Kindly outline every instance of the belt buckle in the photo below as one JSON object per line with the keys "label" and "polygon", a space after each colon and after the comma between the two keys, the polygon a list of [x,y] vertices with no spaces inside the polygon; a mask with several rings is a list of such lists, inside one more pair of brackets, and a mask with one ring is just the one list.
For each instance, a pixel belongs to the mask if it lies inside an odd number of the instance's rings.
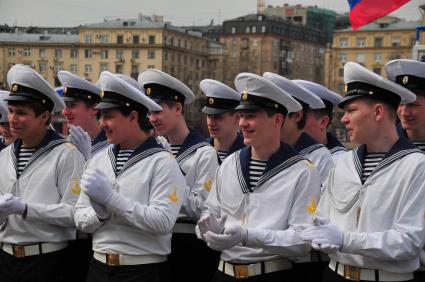
{"label": "belt buckle", "polygon": [[344,278],[353,281],[360,281],[360,274],[361,270],[360,268],[348,265],[344,265]]}
{"label": "belt buckle", "polygon": [[110,266],[117,266],[121,265],[119,263],[119,254],[113,253],[106,253],[106,264]]}
{"label": "belt buckle", "polygon": [[12,245],[12,247],[13,255],[18,258],[22,258],[25,257],[25,247],[23,246],[16,245]]}
{"label": "belt buckle", "polygon": [[248,265],[233,265],[235,277],[237,279],[245,279],[249,277],[249,274]]}

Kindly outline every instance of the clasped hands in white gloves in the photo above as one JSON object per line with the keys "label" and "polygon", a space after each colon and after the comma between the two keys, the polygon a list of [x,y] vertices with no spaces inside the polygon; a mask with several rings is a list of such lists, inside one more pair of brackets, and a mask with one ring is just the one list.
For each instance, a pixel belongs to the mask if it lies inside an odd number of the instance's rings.
{"label": "clasped hands in white gloves", "polygon": [[240,224],[235,224],[225,228],[222,233],[215,233],[211,231],[207,231],[204,236],[208,246],[213,249],[218,251],[222,251],[233,247],[241,243],[246,245],[248,234],[248,230]]}
{"label": "clasped hands in white gloves", "polygon": [[81,188],[84,193],[89,197],[93,208],[100,219],[105,219],[109,217],[109,213],[106,207],[115,192],[112,187],[111,183],[108,176],[105,173],[98,169],[93,170],[87,169],[84,173],[81,180]]}
{"label": "clasped hands in white gloves", "polygon": [[10,193],[7,193],[1,196],[0,197],[0,215],[3,216],[7,216],[11,214],[23,214],[25,210],[26,205],[21,199],[21,198],[15,196]]}
{"label": "clasped hands in white gloves", "polygon": [[91,139],[88,133],[83,129],[79,126],[71,126],[69,130],[70,135],[69,136],[69,141],[77,147],[78,149],[83,155],[86,160],[90,159],[91,155],[92,146],[91,141]]}
{"label": "clasped hands in white gloves", "polygon": [[329,254],[334,253],[341,249],[343,245],[343,233],[337,225],[333,224],[327,219],[322,219],[316,218],[314,221],[314,225],[301,231],[300,234],[301,239],[305,241],[311,241],[312,248]]}
{"label": "clasped hands in white gloves", "polygon": [[205,241],[205,233],[209,231],[219,234],[223,232],[225,223],[227,217],[228,216],[224,215],[218,219],[214,214],[209,213],[207,214],[202,216],[200,220],[198,222],[195,228],[195,232],[197,236],[197,238]]}

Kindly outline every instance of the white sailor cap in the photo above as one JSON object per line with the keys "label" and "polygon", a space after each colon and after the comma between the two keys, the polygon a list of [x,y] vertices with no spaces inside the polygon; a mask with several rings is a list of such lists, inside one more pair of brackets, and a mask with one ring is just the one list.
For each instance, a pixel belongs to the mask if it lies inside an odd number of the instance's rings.
{"label": "white sailor cap", "polygon": [[406,59],[396,59],[398,60],[393,60],[387,63],[384,67],[389,79],[404,87],[408,89],[417,95],[425,96],[425,63],[417,61]]}
{"label": "white sailor cap", "polygon": [[162,107],[149,98],[140,90],[134,87],[122,79],[108,71],[103,71],[100,75],[99,81],[98,82],[102,90],[100,95],[101,99],[100,103],[95,107],[98,109],[103,109],[118,108],[122,107],[132,109],[142,109],[147,112],[150,111],[162,111]]}
{"label": "white sailor cap", "polygon": [[134,87],[140,90],[142,90],[141,86],[138,84],[137,80],[128,75],[122,74],[114,74],[125,81]]}
{"label": "white sailor cap", "polygon": [[9,69],[7,76],[7,81],[11,90],[9,96],[4,100],[7,101],[34,102],[38,102],[45,106],[47,111],[61,111],[65,108],[65,104],[62,99],[47,81],[39,74],[30,67],[20,64],[16,64]]}
{"label": "white sailor cap", "polygon": [[139,74],[138,79],[138,83],[144,88],[146,95],[152,99],[157,102],[164,100],[170,100],[180,102],[186,104],[190,104],[195,100],[195,96],[191,89],[183,83],[177,79],[168,74],[158,70],[154,69],[148,69]]}
{"label": "white sailor cap", "polygon": [[241,97],[239,93],[230,87],[218,81],[210,79],[205,79],[200,82],[200,88],[206,96],[205,103],[202,112],[206,114],[210,114],[212,115],[232,111],[239,105]]}
{"label": "white sailor cap", "polygon": [[311,92],[304,88],[299,86],[290,80],[277,74],[269,72],[265,72],[263,75],[264,78],[270,81],[289,94],[299,102],[304,108],[311,109],[321,109],[326,107],[322,100],[315,95],[311,93]]}
{"label": "white sailor cap", "polygon": [[65,102],[79,100],[83,100],[95,103],[99,103],[100,99],[100,93],[101,89],[97,86],[93,84],[85,79],[70,72],[66,71],[58,71],[58,78],[61,83],[64,86],[63,91],[63,96],[62,98]]}
{"label": "white sailor cap", "polygon": [[292,96],[263,77],[252,73],[239,73],[235,79],[236,90],[242,94],[240,104],[235,110],[243,110],[267,108],[275,110],[286,115],[286,113],[302,111],[302,106]]}
{"label": "white sailor cap", "polygon": [[331,109],[340,103],[342,99],[342,96],[330,90],[326,87],[322,85],[310,81],[304,80],[292,80],[293,82],[302,87],[308,90],[312,93],[319,97],[324,103],[326,107],[326,108]]}
{"label": "white sailor cap", "polygon": [[7,123],[8,121],[8,109],[6,101],[3,100],[9,95],[9,92],[0,90],[0,123]]}
{"label": "white sailor cap", "polygon": [[416,99],[416,95],[407,89],[371,71],[357,63],[351,62],[347,62],[344,66],[344,80],[346,84],[345,91],[345,96],[338,106],[342,108],[347,102],[360,97],[367,97],[385,102],[395,108],[397,108],[400,103],[402,104],[414,102]]}

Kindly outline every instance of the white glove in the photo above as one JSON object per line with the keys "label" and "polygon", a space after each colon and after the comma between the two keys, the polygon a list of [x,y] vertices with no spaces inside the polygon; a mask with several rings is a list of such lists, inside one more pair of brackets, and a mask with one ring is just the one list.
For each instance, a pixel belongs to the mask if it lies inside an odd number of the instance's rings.
{"label": "white glove", "polygon": [[100,220],[102,221],[108,219],[110,216],[110,214],[105,206],[98,203],[92,200],[90,200],[90,203],[96,214],[99,219]]}
{"label": "white glove", "polygon": [[313,244],[312,242],[311,247],[316,250],[321,251],[327,254],[332,254],[336,253],[339,249],[340,248],[336,245],[323,244],[321,245],[314,243]]}
{"label": "white glove", "polygon": [[231,248],[240,243],[246,244],[248,233],[247,229],[241,225],[233,225],[227,228],[225,228],[223,234],[217,234],[210,231],[207,231],[204,236],[209,247],[215,250],[220,251],[226,250]]}
{"label": "white glove", "polygon": [[[207,231],[210,231],[217,234],[221,234],[223,232],[225,223],[227,216],[228,215],[223,215],[222,217],[218,218],[213,214],[209,213],[208,214],[201,217],[197,224],[201,238],[197,237],[200,239],[204,240],[205,238],[204,236]],[[196,227],[195,230],[196,232]]]}
{"label": "white glove", "polygon": [[83,130],[80,126],[71,126],[69,130],[70,135],[69,137],[69,141],[77,147],[77,148],[83,155],[86,160],[90,159],[91,155],[92,146],[91,141],[91,139],[88,133]]}
{"label": "white glove", "polygon": [[310,227],[302,231],[300,234],[301,239],[305,241],[311,241],[312,245],[314,244],[319,245],[330,245],[326,247],[334,249],[340,250],[343,244],[343,233],[337,225],[330,223],[328,219],[318,219],[318,225]]}
{"label": "white glove", "polygon": [[102,205],[107,205],[115,192],[112,187],[112,185],[108,177],[105,173],[98,169],[93,170],[87,169],[84,173],[80,182],[82,191],[93,201],[98,203]]}
{"label": "white glove", "polygon": [[6,216],[12,214],[20,214],[24,213],[26,205],[21,199],[9,193],[8,193],[1,196],[0,197],[0,215],[2,216]]}

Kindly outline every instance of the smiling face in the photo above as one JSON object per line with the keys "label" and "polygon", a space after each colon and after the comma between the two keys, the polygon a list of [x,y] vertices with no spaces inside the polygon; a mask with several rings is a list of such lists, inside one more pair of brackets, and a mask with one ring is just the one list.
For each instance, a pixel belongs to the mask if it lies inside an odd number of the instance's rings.
{"label": "smiling face", "polygon": [[182,107],[181,103],[175,103],[171,104],[163,102],[159,102],[163,109],[162,111],[149,112],[149,120],[154,128],[156,134],[162,136],[166,136],[175,129],[177,124],[182,116]]}
{"label": "smiling face", "polygon": [[212,138],[224,138],[228,136],[233,136],[238,129],[239,119],[239,113],[234,113],[226,112],[221,114],[207,115],[207,125],[209,133]]}
{"label": "smiling face", "polygon": [[36,114],[32,108],[26,105],[21,105],[18,104],[14,105],[9,105],[8,108],[9,112],[8,117],[11,133],[15,138],[21,139],[25,143],[31,140],[34,136],[38,136],[45,131],[46,124],[50,117],[50,113],[47,111],[42,112],[40,115],[36,116]]}
{"label": "smiling face", "polygon": [[68,124],[69,125],[77,126],[81,126],[82,128],[86,128],[87,122],[92,120],[96,118],[97,111],[94,107],[96,105],[88,106],[81,100],[77,100],[75,101],[69,101],[65,102],[66,106],[63,111],[63,115],[67,118]]}
{"label": "smiling face", "polygon": [[[402,126],[408,133],[411,132],[416,135],[425,135],[424,124],[425,126],[425,97],[418,95],[416,101],[408,104],[400,105],[397,112],[401,122]],[[416,140],[419,141],[425,140],[425,136],[418,136],[421,140]],[[411,136],[408,137],[411,138]]]}
{"label": "smiling face", "polygon": [[131,117],[125,117],[119,110],[115,109],[106,109],[101,111],[100,127],[105,131],[108,141],[108,143],[113,144],[121,144],[126,143],[128,139],[129,131],[131,128]]}

